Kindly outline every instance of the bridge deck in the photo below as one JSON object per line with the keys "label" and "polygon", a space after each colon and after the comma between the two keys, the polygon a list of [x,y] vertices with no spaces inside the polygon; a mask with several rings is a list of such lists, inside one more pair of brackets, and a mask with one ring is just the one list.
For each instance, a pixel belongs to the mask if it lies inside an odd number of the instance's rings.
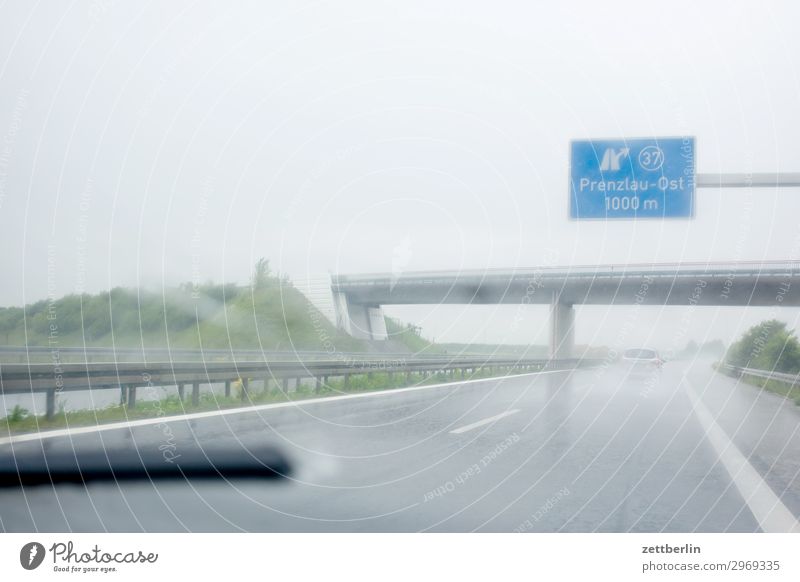
{"label": "bridge deck", "polygon": [[800,306],[800,292],[797,283],[800,279],[800,261],[772,261],[764,262],[641,264],[558,267],[554,266],[507,270],[407,272],[397,276],[390,273],[339,275],[332,278],[332,291],[345,294],[351,304],[376,305],[399,304],[475,304],[518,303],[549,304],[556,295],[561,302],[568,304],[644,305],[783,306]]}

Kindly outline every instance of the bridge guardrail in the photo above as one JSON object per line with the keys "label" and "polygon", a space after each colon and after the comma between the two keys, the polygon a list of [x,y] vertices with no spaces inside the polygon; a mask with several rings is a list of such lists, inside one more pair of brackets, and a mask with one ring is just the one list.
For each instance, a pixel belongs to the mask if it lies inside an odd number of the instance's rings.
{"label": "bridge guardrail", "polygon": [[[695,261],[652,263],[638,263],[558,266],[552,265],[516,268],[512,269],[498,268],[430,271],[408,271],[403,274],[403,280],[411,280],[422,283],[433,283],[437,278],[446,277],[487,279],[495,276],[512,277],[560,275],[581,276],[596,276],[600,274],[618,276],[630,273],[668,274],[673,275],[675,270],[685,270],[688,276],[700,273],[707,275],[726,275],[742,273],[755,273],[761,276],[773,274],[782,275],[787,273],[800,274],[800,261],[791,259],[763,261],[737,261],[733,262],[719,261]],[[370,284],[397,279],[390,273],[366,273],[336,274],[331,277],[332,287],[350,284]]]}

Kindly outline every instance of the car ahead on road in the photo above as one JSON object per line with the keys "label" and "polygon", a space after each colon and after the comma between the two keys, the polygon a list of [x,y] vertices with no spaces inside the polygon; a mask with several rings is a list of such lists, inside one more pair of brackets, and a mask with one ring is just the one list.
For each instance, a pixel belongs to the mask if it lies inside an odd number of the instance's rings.
{"label": "car ahead on road", "polygon": [[632,348],[625,351],[622,358],[622,362],[627,371],[631,374],[640,375],[658,371],[662,368],[663,360],[656,350],[648,348]]}

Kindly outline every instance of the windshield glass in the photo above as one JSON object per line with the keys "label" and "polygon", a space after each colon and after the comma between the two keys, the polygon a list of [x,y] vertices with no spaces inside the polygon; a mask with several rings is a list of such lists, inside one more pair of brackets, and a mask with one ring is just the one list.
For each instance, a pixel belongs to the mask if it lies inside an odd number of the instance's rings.
{"label": "windshield glass", "polygon": [[499,10],[489,2],[245,2],[231,9],[219,2],[7,1],[0,12],[0,531],[33,532],[713,532],[792,531],[800,515],[800,157],[800,3],[518,2]]}

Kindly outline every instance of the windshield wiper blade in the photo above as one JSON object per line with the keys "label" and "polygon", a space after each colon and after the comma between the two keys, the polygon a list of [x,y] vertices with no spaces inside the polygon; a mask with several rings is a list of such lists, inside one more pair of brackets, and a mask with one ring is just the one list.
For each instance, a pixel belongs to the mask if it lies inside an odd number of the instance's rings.
{"label": "windshield wiper blade", "polygon": [[259,447],[207,448],[194,447],[172,453],[166,456],[160,450],[130,449],[123,450],[53,451],[38,450],[15,453],[0,453],[0,487],[14,487],[34,485],[115,481],[206,479],[278,479],[288,477],[291,471],[290,463],[284,455],[274,447],[258,446]]}

